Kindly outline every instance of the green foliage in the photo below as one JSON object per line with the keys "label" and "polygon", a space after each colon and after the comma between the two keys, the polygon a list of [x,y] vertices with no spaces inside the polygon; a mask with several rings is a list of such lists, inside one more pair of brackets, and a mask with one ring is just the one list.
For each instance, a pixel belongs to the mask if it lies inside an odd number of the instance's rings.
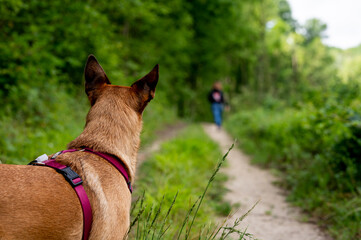
{"label": "green foliage", "polygon": [[291,8],[287,0],[279,0],[278,7],[278,14],[284,22],[285,21],[292,29],[292,31],[295,31],[298,26],[297,20],[293,19]]}
{"label": "green foliage", "polygon": [[[49,87],[48,92],[45,94],[34,89],[28,89],[28,94],[24,96],[24,102],[19,103],[19,109],[25,109],[22,111],[18,111],[7,116],[0,116],[0,135],[2,136],[0,140],[0,160],[4,163],[26,164],[38,156],[44,153],[50,154],[65,149],[67,144],[72,140],[79,135],[84,125],[86,112],[89,107],[86,103],[85,99],[72,98],[62,90],[53,85]],[[43,96],[38,95],[43,95],[47,96],[47,101],[39,101]],[[33,104],[38,104],[36,108]]]}
{"label": "green foliage", "polygon": [[319,38],[325,38],[325,32],[327,28],[327,25],[320,20],[318,19],[313,18],[306,21],[304,28],[305,32],[305,44],[307,44],[311,43],[314,39]]}
{"label": "green foliage", "polygon": [[336,58],[336,62],[338,69],[338,77],[345,83],[350,83],[354,82],[359,83],[361,82],[361,71],[360,73],[361,65],[361,45],[357,46],[359,47],[352,48],[344,51],[341,51],[337,49],[333,49],[333,54],[334,54]]}
{"label": "green foliage", "polygon": [[178,120],[175,107],[170,107],[172,106],[166,107],[164,106],[164,102],[166,102],[166,97],[162,92],[159,94],[156,93],[156,97],[148,105],[143,113],[143,130],[141,134],[142,146],[147,144],[154,140],[158,137],[155,133],[163,128],[167,125],[175,124]]}
{"label": "green foliage", "polygon": [[[241,1],[217,0],[209,2],[201,0],[191,1],[179,0],[163,1],[139,1],[76,2],[55,0],[46,2],[16,0],[2,0],[0,20],[1,33],[0,54],[0,94],[8,111],[0,110],[2,114],[29,111],[31,116],[35,115],[34,109],[47,99],[40,95],[39,100],[30,103],[25,107],[20,104],[29,91],[49,91],[47,85],[62,85],[62,89],[73,94],[73,88],[78,89],[81,83],[83,65],[87,55],[91,52],[97,56],[113,83],[121,85],[129,84],[147,72],[154,64],[159,63],[161,76],[157,92],[162,91],[165,106],[174,106],[179,116],[197,119],[210,118],[209,108],[204,107],[207,103],[207,93],[213,82],[220,80],[224,82],[227,95],[231,96],[247,89],[257,94],[257,98],[260,102],[267,96],[287,98],[291,95],[290,102],[300,99],[304,91],[320,87],[336,76],[332,56],[319,40],[324,29],[322,24],[316,21],[303,36],[296,32],[301,26],[293,19],[288,2],[284,0]],[[307,34],[311,32],[313,36],[311,40]]]}

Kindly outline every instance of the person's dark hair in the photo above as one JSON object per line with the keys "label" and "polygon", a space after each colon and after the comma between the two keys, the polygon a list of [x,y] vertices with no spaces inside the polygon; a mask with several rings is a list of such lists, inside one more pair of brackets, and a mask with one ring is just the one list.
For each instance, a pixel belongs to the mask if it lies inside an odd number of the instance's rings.
{"label": "person's dark hair", "polygon": [[215,83],[214,81],[213,88],[213,89],[220,90],[222,90],[222,83],[220,81],[216,81]]}

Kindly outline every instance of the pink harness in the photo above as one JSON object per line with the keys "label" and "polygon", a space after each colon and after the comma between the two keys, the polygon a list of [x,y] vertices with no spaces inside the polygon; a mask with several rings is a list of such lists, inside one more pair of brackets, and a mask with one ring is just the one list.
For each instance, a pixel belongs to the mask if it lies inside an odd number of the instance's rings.
{"label": "pink harness", "polygon": [[79,175],[68,166],[59,163],[55,161],[55,158],[61,154],[78,151],[83,151],[95,154],[101,157],[106,160],[110,163],[122,174],[126,181],[129,189],[132,194],[132,189],[128,174],[123,164],[119,160],[114,157],[107,154],[101,153],[88,148],[81,149],[83,150],[71,149],[65,150],[58,152],[52,156],[51,160],[45,155],[40,156],[34,161],[28,164],[31,165],[47,166],[53,168],[58,172],[62,174],[64,177],[74,189],[80,201],[82,207],[83,213],[83,222],[84,220],[83,229],[83,235],[82,240],[88,240],[90,232],[92,223],[92,211],[90,203],[86,193],[82,185],[83,182]]}

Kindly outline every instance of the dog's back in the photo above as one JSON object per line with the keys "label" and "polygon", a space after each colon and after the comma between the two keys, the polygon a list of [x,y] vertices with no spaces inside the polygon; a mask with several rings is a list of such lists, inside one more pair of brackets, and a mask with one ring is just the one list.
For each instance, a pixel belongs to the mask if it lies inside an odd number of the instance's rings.
{"label": "dog's back", "polygon": [[1,172],[0,179],[0,239],[80,239],[82,235],[82,212],[80,204],[74,191],[70,185],[65,181],[62,175],[58,174],[52,169],[45,167],[10,165],[0,164],[0,171]]}

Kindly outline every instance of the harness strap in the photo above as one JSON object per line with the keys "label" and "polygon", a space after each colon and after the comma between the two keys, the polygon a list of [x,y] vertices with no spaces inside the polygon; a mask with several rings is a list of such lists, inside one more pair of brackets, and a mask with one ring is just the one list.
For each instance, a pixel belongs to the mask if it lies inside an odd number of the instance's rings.
{"label": "harness strap", "polygon": [[83,182],[79,175],[68,166],[59,163],[55,161],[56,156],[62,153],[60,152],[55,154],[51,159],[39,162],[34,161],[29,164],[34,165],[47,166],[53,168],[58,172],[62,174],[67,181],[68,181],[75,191],[80,201],[83,213],[83,233],[82,240],[88,240],[90,232],[92,223],[92,211],[90,203],[85,190],[82,185]]}
{"label": "harness strap", "polygon": [[131,182],[128,174],[123,164],[118,160],[112,156],[110,155],[99,152],[97,152],[89,148],[84,148],[84,151],[92,153],[101,157],[108,161],[110,163],[122,174],[126,181],[129,189],[132,194],[132,189]]}
{"label": "harness strap", "polygon": [[58,155],[69,152],[82,151],[88,152],[99,156],[106,160],[110,163],[119,171],[126,181],[128,186],[128,188],[132,194],[133,189],[132,188],[130,179],[128,174],[124,166],[121,161],[110,155],[103,153],[92,150],[94,149],[86,148],[81,149],[83,150],[72,149],[64,150],[55,154],[52,158],[56,158]]}
{"label": "harness strap", "polygon": [[53,157],[52,159],[43,162],[45,165],[51,167],[55,169],[64,176],[67,181],[71,184],[75,191],[80,201],[82,207],[83,213],[83,235],[82,239],[87,240],[89,237],[90,232],[92,223],[92,211],[90,203],[87,195],[82,185],[82,179],[69,167],[65,165],[56,162]]}
{"label": "harness strap", "polygon": [[76,192],[81,203],[83,211],[83,219],[84,223],[83,228],[83,237],[82,239],[86,240],[90,237],[89,236],[91,230],[92,222],[92,211],[90,203],[86,193],[82,185],[78,185],[80,186],[74,188],[74,189]]}
{"label": "harness strap", "polygon": [[89,148],[85,148],[81,150],[74,149],[70,149],[61,151],[54,154],[51,159],[48,159],[47,155],[44,154],[28,165],[36,165],[47,166],[53,168],[58,172],[62,174],[64,177],[74,189],[80,201],[82,207],[83,213],[83,235],[82,240],[88,240],[90,232],[92,223],[92,211],[90,203],[86,193],[82,185],[83,181],[82,180],[77,173],[73,171],[70,167],[59,163],[55,161],[55,158],[61,154],[70,152],[83,151],[87,152],[92,153],[101,157],[106,160],[114,166],[122,175],[126,181],[129,189],[132,194],[132,189],[130,179],[125,167],[119,160],[112,156],[104,153],[97,152]]}

